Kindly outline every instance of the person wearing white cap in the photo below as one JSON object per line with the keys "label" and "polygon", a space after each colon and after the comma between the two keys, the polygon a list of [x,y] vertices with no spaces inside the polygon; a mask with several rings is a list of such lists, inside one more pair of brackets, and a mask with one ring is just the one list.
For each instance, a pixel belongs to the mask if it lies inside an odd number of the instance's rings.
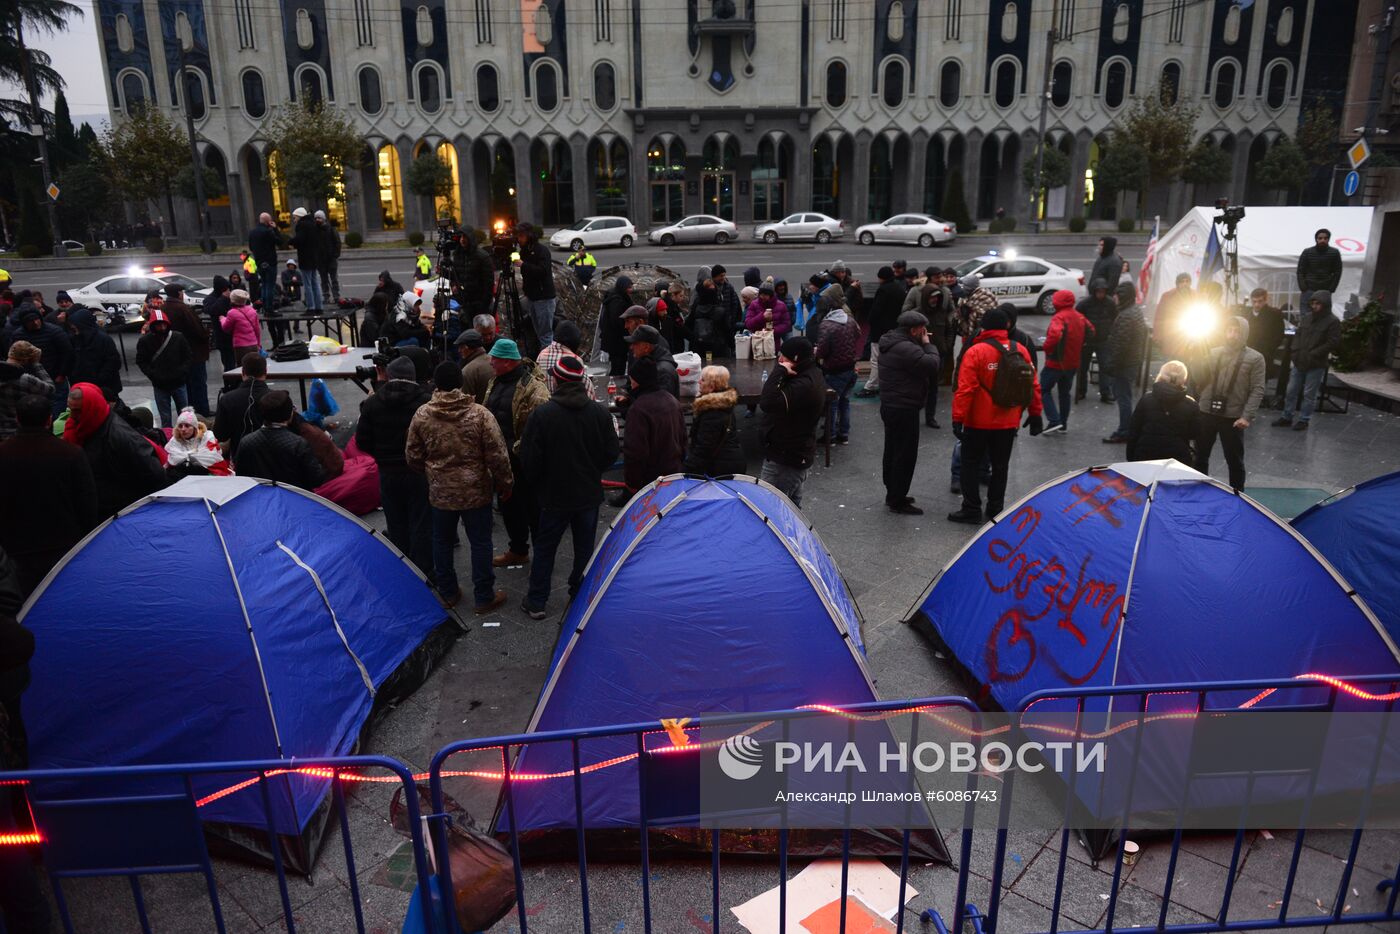
{"label": "person wearing white cap", "polygon": [[303,277],[302,282],[307,310],[317,312],[322,309],[323,297],[320,274],[323,264],[322,260],[326,250],[321,230],[313,217],[309,216],[305,207],[298,207],[292,214],[294,232],[289,244],[297,251],[297,262]]}
{"label": "person wearing white cap", "polygon": [[208,474],[209,468],[224,460],[224,455],[214,435],[198,417],[192,407],[184,407],[177,417],[172,434],[165,446],[167,457],[167,473],[176,477]]}

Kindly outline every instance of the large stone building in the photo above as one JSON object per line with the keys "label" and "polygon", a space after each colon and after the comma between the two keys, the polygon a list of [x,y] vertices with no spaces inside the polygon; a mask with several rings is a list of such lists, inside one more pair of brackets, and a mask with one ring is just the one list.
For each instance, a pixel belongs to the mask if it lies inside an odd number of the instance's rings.
{"label": "large stone building", "polygon": [[[960,174],[972,214],[985,219],[1001,208],[1024,219],[1031,213],[1020,165],[1037,139],[1048,32],[1056,29],[1047,135],[1071,159],[1071,183],[1047,199],[1051,217],[1112,217],[1115,206],[1093,184],[1109,128],[1135,95],[1153,93],[1163,81],[1200,106],[1197,137],[1207,137],[1233,154],[1233,182],[1193,197],[1249,196],[1249,170],[1279,133],[1295,131],[1315,0],[96,0],[113,118],[143,99],[177,112],[180,59],[198,77],[189,96],[207,165],[227,175],[229,196],[211,207],[217,230],[241,232],[261,209],[288,214],[289,202],[261,126],[282,102],[306,97],[348,114],[363,131],[367,156],[332,209],[350,229],[374,231],[431,228],[435,205],[403,184],[410,161],[429,148],[454,166],[458,183],[450,204],[471,224],[513,214],[551,227],[590,213],[626,213],[642,228],[702,210],[747,223],[802,209],[826,211],[855,224],[901,210],[941,211],[952,174]],[[1179,184],[1163,209],[1186,203]]]}

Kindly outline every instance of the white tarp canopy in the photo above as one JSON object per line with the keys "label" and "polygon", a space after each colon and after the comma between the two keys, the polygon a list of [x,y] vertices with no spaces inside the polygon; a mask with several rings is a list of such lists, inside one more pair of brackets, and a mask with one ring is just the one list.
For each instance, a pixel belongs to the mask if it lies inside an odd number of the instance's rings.
{"label": "white tarp canopy", "polygon": [[[1246,216],[1238,225],[1240,300],[1244,301],[1255,287],[1267,288],[1276,307],[1298,308],[1296,269],[1299,252],[1314,244],[1314,232],[1321,227],[1332,232],[1331,244],[1339,249],[1343,262],[1343,274],[1335,295],[1334,310],[1340,317],[1345,301],[1360,289],[1372,222],[1373,207],[1246,207]],[[1217,208],[1196,206],[1159,240],[1148,296],[1148,307],[1155,309],[1159,296],[1174,287],[1177,274],[1189,273],[1197,284]],[[1213,278],[1223,283],[1222,271]]]}

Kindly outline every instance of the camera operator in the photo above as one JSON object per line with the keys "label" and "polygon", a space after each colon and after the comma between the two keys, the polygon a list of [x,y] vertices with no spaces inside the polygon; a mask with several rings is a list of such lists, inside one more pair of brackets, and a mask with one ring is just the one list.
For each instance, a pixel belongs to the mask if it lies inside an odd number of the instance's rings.
{"label": "camera operator", "polygon": [[454,293],[462,307],[463,317],[469,317],[489,313],[493,296],[494,278],[494,268],[491,256],[483,247],[485,235],[479,230],[468,230],[460,242],[460,266],[454,287]]}
{"label": "camera operator", "polygon": [[520,269],[525,308],[533,323],[540,349],[553,342],[553,321],[557,298],[553,278],[553,270],[550,251],[539,239],[534,226],[526,222],[521,222],[515,226],[515,235],[520,257],[516,262]]}
{"label": "camera operator", "polygon": [[1336,292],[1342,273],[1342,259],[1337,248],[1330,246],[1331,231],[1324,228],[1316,231],[1314,246],[1304,249],[1298,257],[1296,275],[1300,293],[1300,312],[1306,314],[1309,308],[1311,296],[1314,291]]}

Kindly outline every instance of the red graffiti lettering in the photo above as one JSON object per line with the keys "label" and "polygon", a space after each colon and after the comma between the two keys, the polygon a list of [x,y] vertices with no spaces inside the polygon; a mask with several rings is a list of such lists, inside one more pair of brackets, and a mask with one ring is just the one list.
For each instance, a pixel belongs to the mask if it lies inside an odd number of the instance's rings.
{"label": "red graffiti lettering", "polygon": [[[1116,529],[1122,526],[1122,521],[1112,510],[1121,500],[1137,506],[1143,503],[1143,486],[1121,475],[1115,474],[1101,479],[1097,486],[1085,489],[1077,482],[1070,485],[1070,492],[1079,497],[1063,509],[1063,513],[1069,513],[1077,507],[1084,506],[1086,511],[1075,520],[1075,525],[1093,516],[1101,516]],[[1100,499],[1101,492],[1107,497]]]}

